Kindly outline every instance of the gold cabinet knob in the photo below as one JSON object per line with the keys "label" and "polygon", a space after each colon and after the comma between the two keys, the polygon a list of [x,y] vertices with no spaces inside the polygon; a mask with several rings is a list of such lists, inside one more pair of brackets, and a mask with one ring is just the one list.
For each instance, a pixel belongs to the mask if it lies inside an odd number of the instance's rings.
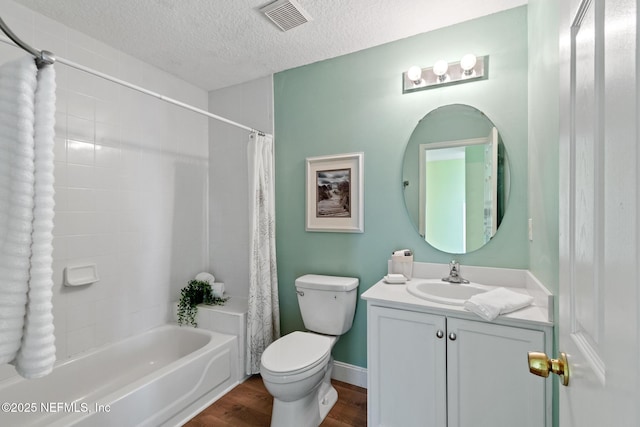
{"label": "gold cabinet knob", "polygon": [[539,352],[528,352],[528,361],[529,369],[532,374],[547,378],[550,372],[559,375],[563,386],[568,386],[570,378],[568,361],[565,353],[561,352],[559,359],[550,359],[545,353]]}

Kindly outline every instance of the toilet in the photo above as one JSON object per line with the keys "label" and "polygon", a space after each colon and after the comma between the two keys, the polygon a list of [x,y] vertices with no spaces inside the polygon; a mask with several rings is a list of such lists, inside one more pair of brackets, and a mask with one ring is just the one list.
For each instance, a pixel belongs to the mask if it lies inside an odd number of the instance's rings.
{"label": "toilet", "polygon": [[330,382],[333,363],[331,352],[339,336],[347,332],[352,326],[355,310],[359,280],[356,278],[308,274],[297,278],[295,282],[298,301],[305,327],[309,332],[296,331],[282,337],[268,346],[262,354],[260,371],[265,387],[274,398],[271,422],[272,427],[294,426],[307,427],[318,427],[337,400],[337,392]]}

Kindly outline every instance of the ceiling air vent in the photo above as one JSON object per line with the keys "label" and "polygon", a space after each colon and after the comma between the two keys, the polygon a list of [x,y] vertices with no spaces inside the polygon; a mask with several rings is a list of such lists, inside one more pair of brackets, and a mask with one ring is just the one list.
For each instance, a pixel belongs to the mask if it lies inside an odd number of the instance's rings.
{"label": "ceiling air vent", "polygon": [[309,14],[304,10],[300,6],[295,0],[278,0],[260,9],[260,12],[264,13],[271,21],[283,31],[287,31],[293,28],[312,20]]}

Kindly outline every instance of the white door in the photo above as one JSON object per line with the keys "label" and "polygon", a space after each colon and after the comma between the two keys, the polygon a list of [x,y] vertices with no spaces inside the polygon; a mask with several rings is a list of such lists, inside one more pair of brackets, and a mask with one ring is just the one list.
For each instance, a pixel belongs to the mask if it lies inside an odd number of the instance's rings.
{"label": "white door", "polygon": [[636,38],[637,0],[561,0],[560,5],[560,93],[560,296],[559,351],[567,353],[570,370],[569,386],[560,386],[560,427],[640,426],[639,338],[640,334],[638,275],[640,264],[638,246],[639,179],[638,116],[637,42]]}

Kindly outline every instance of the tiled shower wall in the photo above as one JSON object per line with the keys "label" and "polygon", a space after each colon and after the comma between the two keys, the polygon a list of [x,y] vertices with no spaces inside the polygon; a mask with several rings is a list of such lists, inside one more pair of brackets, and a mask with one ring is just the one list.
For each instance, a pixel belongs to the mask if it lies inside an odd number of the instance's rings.
{"label": "tiled shower wall", "polygon": [[[58,63],[55,156],[55,170],[54,309],[57,355],[60,360],[167,322],[170,315],[169,304],[178,298],[179,290],[198,272],[206,269],[208,262],[207,233],[208,122],[205,117]],[[72,61],[201,108],[207,109],[207,92],[8,0],[1,0],[0,15],[20,38],[39,49],[45,49]],[[97,264],[100,281],[92,285],[74,288],[63,286],[63,268],[87,263]],[[19,49],[0,43],[0,63],[25,55]]]}

